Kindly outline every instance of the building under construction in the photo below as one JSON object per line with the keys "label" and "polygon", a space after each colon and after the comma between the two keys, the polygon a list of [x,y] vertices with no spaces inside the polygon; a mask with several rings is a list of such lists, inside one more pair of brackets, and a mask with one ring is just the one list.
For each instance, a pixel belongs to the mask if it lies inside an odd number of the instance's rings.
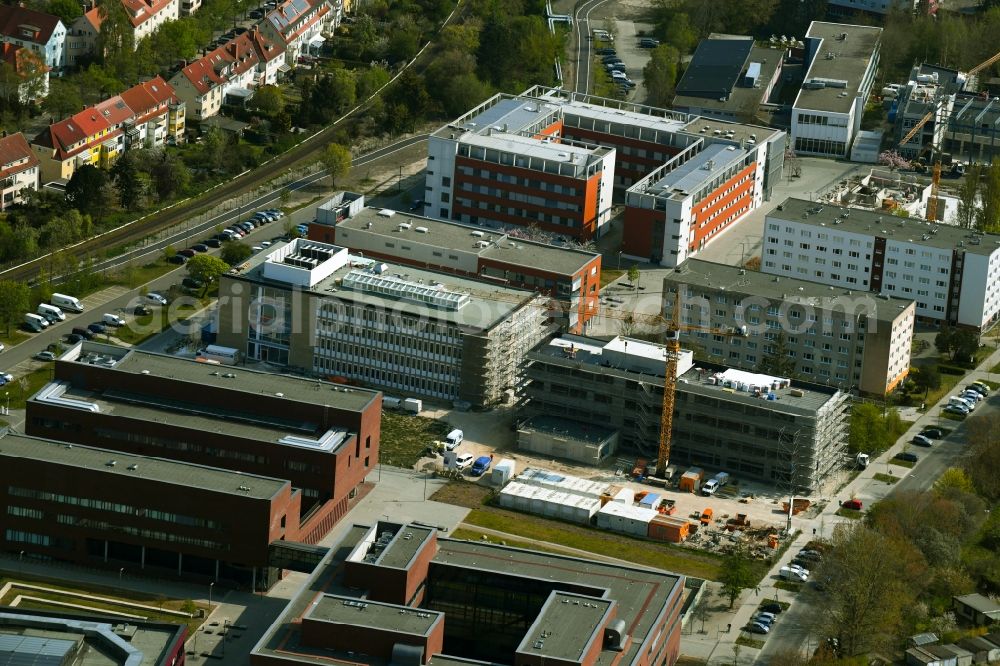
{"label": "building under construction", "polygon": [[221,278],[218,343],[242,350],[248,362],[259,361],[343,383],[384,389],[402,395],[464,401],[480,407],[501,403],[518,381],[523,355],[549,332],[549,315],[542,296],[530,291],[503,287],[487,288],[468,279],[409,267],[396,266],[350,253],[346,248],[304,239],[273,247]]}
{"label": "building under construction", "polygon": [[[724,470],[744,478],[751,478],[808,492],[816,489],[823,479],[843,462],[846,455],[848,394],[836,388],[773,377],[693,360],[692,352],[684,350],[679,354],[670,462]],[[621,448],[656,459],[663,395],[666,350],[665,346],[622,337],[606,342],[593,338],[566,335],[550,340],[527,354],[526,380],[521,397],[525,416],[544,414],[619,430]]]}

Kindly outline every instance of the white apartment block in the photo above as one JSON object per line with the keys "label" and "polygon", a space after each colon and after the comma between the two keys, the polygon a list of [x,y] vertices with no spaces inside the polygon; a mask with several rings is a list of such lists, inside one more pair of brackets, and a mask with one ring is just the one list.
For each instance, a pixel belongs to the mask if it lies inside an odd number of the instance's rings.
{"label": "white apartment block", "polygon": [[24,136],[20,133],[16,133],[0,138],[0,211],[6,210],[9,206],[25,202],[23,191],[32,191],[37,190],[40,184],[40,161],[34,154]]}
{"label": "white apartment block", "polygon": [[792,146],[796,153],[844,158],[848,157],[854,139],[860,129],[863,112],[874,82],[879,60],[882,28],[813,21],[805,37],[807,72],[792,109]]}
{"label": "white apartment block", "polygon": [[847,208],[797,199],[787,199],[765,218],[761,271],[775,275],[804,279],[853,290],[865,290],[916,301],[916,315],[919,319],[983,330],[1000,317],[1000,235],[974,233],[955,227],[902,218],[876,211]]}
{"label": "white apartment block", "polygon": [[745,330],[745,335],[724,335],[692,330],[682,332],[682,345],[696,351],[699,359],[747,370],[757,370],[765,357],[774,354],[781,334],[786,356],[793,361],[797,379],[883,396],[894,388],[908,375],[916,307],[913,300],[892,297],[882,298],[865,290],[833,289],[820,283],[744,270],[736,266],[690,259],[675,270],[664,272],[663,287],[665,310],[671,312],[676,294],[680,293],[682,324],[714,330]]}

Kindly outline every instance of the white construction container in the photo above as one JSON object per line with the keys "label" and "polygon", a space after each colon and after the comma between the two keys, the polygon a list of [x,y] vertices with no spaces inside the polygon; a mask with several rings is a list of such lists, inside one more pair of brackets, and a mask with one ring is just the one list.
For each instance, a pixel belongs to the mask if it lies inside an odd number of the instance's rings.
{"label": "white construction container", "polygon": [[493,467],[491,474],[491,483],[496,486],[502,486],[510,481],[515,472],[515,464],[513,460],[507,459],[503,459]]}
{"label": "white construction container", "polygon": [[499,494],[499,502],[501,506],[538,515],[584,524],[588,523],[600,507],[600,500],[574,495],[550,489],[527,485],[515,480],[508,483]]}
{"label": "white construction container", "polygon": [[402,404],[402,400],[398,398],[383,395],[382,405],[384,409],[399,409]]}
{"label": "white construction container", "polygon": [[624,487],[619,490],[612,498],[612,502],[622,503],[630,506],[634,504],[634,490],[630,488]]}
{"label": "white construction container", "polygon": [[407,398],[403,400],[403,410],[415,414],[419,414],[422,410],[422,400],[413,398]]}
{"label": "white construction container", "polygon": [[608,530],[631,535],[643,537],[647,536],[650,521],[659,514],[654,509],[646,509],[617,502],[609,502],[597,512],[597,526]]}
{"label": "white construction container", "polygon": [[602,482],[597,482],[538,468],[528,468],[518,475],[517,480],[523,483],[539,487],[549,488],[585,497],[599,498],[608,491],[610,483]]}

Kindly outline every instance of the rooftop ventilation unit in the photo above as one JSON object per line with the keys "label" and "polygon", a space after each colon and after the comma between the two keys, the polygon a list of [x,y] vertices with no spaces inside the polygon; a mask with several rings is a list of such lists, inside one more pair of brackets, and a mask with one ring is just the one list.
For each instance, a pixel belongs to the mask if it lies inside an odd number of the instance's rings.
{"label": "rooftop ventilation unit", "polygon": [[382,209],[377,212],[378,216],[383,217],[390,218],[395,215],[395,211],[390,209]]}
{"label": "rooftop ventilation unit", "polygon": [[415,228],[415,232],[420,233],[427,234],[430,230],[426,227],[420,226]]}

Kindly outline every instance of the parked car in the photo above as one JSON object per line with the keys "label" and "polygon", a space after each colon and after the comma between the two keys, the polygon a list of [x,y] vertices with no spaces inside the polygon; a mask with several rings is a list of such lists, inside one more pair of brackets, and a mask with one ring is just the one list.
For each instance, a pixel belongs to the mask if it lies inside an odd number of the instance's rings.
{"label": "parked car", "polygon": [[39,351],[34,357],[36,360],[48,362],[49,361],[55,361],[56,357],[54,353],[50,351]]}
{"label": "parked car", "polygon": [[619,62],[624,62],[619,56],[612,54],[608,55],[602,56],[602,63],[605,64]]}
{"label": "parked car", "polygon": [[182,281],[182,286],[191,289],[199,289],[203,287],[203,283],[201,280],[191,277],[185,277]]}
{"label": "parked car", "polygon": [[601,56],[614,56],[618,54],[614,48],[610,48],[604,47],[606,48],[601,48],[595,49],[595,54]]}
{"label": "parked car", "polygon": [[772,602],[761,605],[759,608],[760,611],[771,613],[777,615],[782,612],[782,608],[780,604],[775,602]]}
{"label": "parked car", "polygon": [[416,199],[411,205],[409,209],[411,211],[418,211],[423,209],[425,202],[423,199]]}
{"label": "parked car", "polygon": [[808,549],[804,549],[799,552],[797,557],[808,561],[817,562],[822,560],[822,555],[819,551]]}
{"label": "parked car", "polygon": [[204,241],[204,245],[205,245],[211,248],[221,248],[221,240],[217,238],[209,238]]}
{"label": "parked car", "polygon": [[768,634],[771,629],[767,626],[758,622],[752,622],[744,627],[744,630],[750,633],[759,634]]}
{"label": "parked car", "polygon": [[208,248],[207,244],[200,243],[192,245],[191,249],[199,253],[203,253],[207,252],[209,248]]}
{"label": "parked car", "polygon": [[961,416],[966,416],[969,414],[969,410],[965,408],[955,405],[947,405],[943,410],[944,412]]}
{"label": "parked car", "polygon": [[988,385],[981,381],[972,382],[972,385],[981,388],[985,393],[987,395],[990,393],[991,389]]}
{"label": "parked car", "polygon": [[187,258],[191,258],[196,255],[196,251],[190,248],[186,248],[177,251],[177,254],[183,256]]}
{"label": "parked car", "polygon": [[973,383],[966,387],[965,391],[974,391],[978,393],[984,397],[988,397],[988,390],[982,385],[977,384]]}
{"label": "parked car", "polygon": [[934,444],[931,439],[921,434],[916,434],[911,440],[912,444],[924,447],[930,447]]}
{"label": "parked car", "polygon": [[152,313],[151,309],[143,305],[136,305],[131,313],[135,316],[142,316],[149,315]]}
{"label": "parked car", "polygon": [[0,385],[3,385],[12,381],[14,376],[9,373],[4,372],[0,372]]}
{"label": "parked car", "polygon": [[273,214],[276,216],[276,219],[280,219],[284,217],[284,212],[279,209],[267,209],[265,212]]}
{"label": "parked car", "polygon": [[861,511],[863,507],[863,503],[861,500],[852,498],[843,502],[841,505],[844,508]]}
{"label": "parked car", "polygon": [[639,44],[640,48],[656,48],[659,44],[659,40],[652,38],[645,37],[640,39]]}
{"label": "parked car", "polygon": [[188,258],[179,253],[169,257],[168,262],[174,264],[181,265],[185,264]]}
{"label": "parked car", "polygon": [[5,345],[2,343],[0,343],[0,352],[3,352],[5,349]]}
{"label": "parked car", "polygon": [[168,305],[168,299],[161,294],[157,292],[151,292],[146,295],[146,302],[155,305],[165,306]]}
{"label": "parked car", "polygon": [[455,467],[460,470],[463,470],[471,466],[475,458],[472,454],[468,453],[463,453],[458,455],[455,461]]}
{"label": "parked car", "polygon": [[918,457],[916,454],[907,452],[900,452],[894,455],[894,459],[909,462],[915,463],[918,461]]}
{"label": "parked car", "polygon": [[82,339],[91,340],[93,339],[94,333],[87,328],[77,327],[72,328],[72,334],[79,335]]}
{"label": "parked car", "polygon": [[272,241],[261,241],[260,244],[262,247],[267,248],[273,245]]}
{"label": "parked car", "polygon": [[922,430],[920,434],[930,439],[939,439],[944,437],[944,432],[939,428],[927,427]]}
{"label": "parked car", "polygon": [[75,333],[71,333],[65,336],[65,342],[70,345],[74,345],[78,343],[84,339],[82,336]]}
{"label": "parked car", "polygon": [[103,324],[98,322],[94,322],[87,326],[88,330],[95,334],[105,334],[107,330],[106,326]]}

